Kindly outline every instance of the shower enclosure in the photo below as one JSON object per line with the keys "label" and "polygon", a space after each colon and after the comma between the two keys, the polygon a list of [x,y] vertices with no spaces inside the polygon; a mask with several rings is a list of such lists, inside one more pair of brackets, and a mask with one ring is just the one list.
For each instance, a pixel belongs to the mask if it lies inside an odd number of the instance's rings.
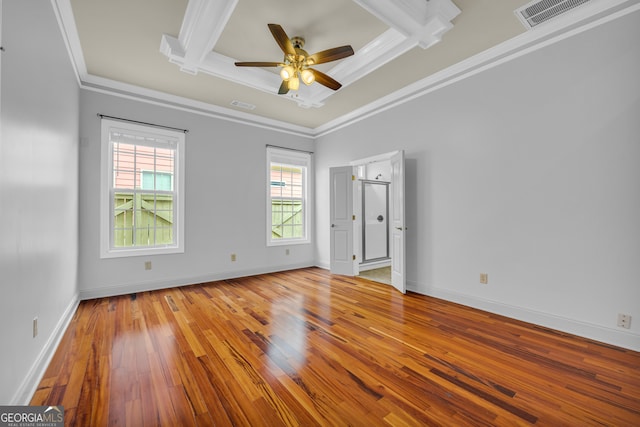
{"label": "shower enclosure", "polygon": [[389,225],[388,221],[389,213],[389,182],[378,181],[374,180],[362,180],[362,264],[380,261],[389,259]]}

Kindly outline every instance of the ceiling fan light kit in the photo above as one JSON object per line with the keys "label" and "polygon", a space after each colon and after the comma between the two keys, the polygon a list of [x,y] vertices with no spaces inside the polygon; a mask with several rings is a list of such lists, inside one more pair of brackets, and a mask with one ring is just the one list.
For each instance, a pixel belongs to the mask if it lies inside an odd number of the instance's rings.
{"label": "ceiling fan light kit", "polygon": [[293,77],[287,81],[288,85],[288,88],[291,90],[298,90],[299,88],[299,81],[298,77]]}
{"label": "ceiling fan light kit", "polygon": [[303,37],[294,37],[290,39],[279,24],[267,24],[274,38],[284,53],[284,62],[235,62],[235,66],[258,67],[281,67],[280,76],[283,80],[278,93],[285,94],[290,90],[299,90],[300,79],[307,86],[317,82],[333,90],[338,90],[342,85],[328,75],[310,67],[314,65],[339,60],[354,54],[352,47],[348,45],[330,49],[310,55],[303,49],[305,42]]}
{"label": "ceiling fan light kit", "polygon": [[303,82],[307,85],[311,85],[315,80],[315,76],[312,71],[308,70],[309,69],[305,69],[301,71],[300,75]]}
{"label": "ceiling fan light kit", "polygon": [[302,49],[305,42],[304,38],[298,37],[294,37],[290,40],[296,53],[295,55],[286,54],[284,60],[283,67],[280,73],[281,78],[288,83],[288,89],[293,90],[298,90],[299,86],[299,80],[302,80],[305,85],[311,85],[315,80],[315,76],[311,70],[308,67],[314,63],[309,57],[308,53]]}

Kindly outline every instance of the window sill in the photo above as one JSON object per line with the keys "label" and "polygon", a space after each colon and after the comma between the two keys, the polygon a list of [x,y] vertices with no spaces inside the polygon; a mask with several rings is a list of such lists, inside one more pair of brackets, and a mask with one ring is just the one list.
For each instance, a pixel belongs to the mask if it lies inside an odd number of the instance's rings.
{"label": "window sill", "polygon": [[111,258],[123,258],[139,256],[164,255],[169,254],[175,254],[184,253],[184,249],[179,247],[164,247],[160,248],[141,248],[123,249],[107,250],[102,252],[100,258],[104,259]]}
{"label": "window sill", "polygon": [[295,240],[291,239],[292,240],[270,241],[267,242],[267,247],[276,246],[287,246],[298,245],[311,244],[311,243],[310,239],[299,240]]}

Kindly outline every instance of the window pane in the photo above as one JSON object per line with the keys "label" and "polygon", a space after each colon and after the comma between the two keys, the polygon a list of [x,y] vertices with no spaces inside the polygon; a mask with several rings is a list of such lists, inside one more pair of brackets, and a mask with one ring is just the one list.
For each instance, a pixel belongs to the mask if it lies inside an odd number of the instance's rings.
{"label": "window pane", "polygon": [[157,190],[166,191],[171,191],[172,189],[172,175],[168,173],[164,172],[157,172],[156,175],[156,188]]}
{"label": "window pane", "polygon": [[292,227],[292,237],[299,238],[305,237],[304,236],[304,230],[302,225],[296,225]]}
{"label": "window pane", "polygon": [[133,212],[134,208],[133,201],[133,193],[117,193],[114,195],[113,206],[114,206],[113,219],[113,245],[117,247],[122,247],[131,246],[132,242]]}
{"label": "window pane", "polygon": [[173,243],[173,227],[169,226],[170,227],[156,227],[156,245],[165,245]]}
{"label": "window pane", "polygon": [[147,190],[153,190],[155,186],[154,178],[155,176],[153,172],[146,171],[142,171],[142,183],[141,188]]}
{"label": "window pane", "polygon": [[113,246],[121,248],[124,247],[131,247],[133,243],[133,228],[114,228],[114,237]]}
{"label": "window pane", "polygon": [[113,170],[114,188],[131,189],[135,188],[135,146],[130,144],[118,143],[114,143],[112,146]]}
{"label": "window pane", "polygon": [[138,247],[142,247],[153,246],[155,243],[154,228],[148,224],[143,227],[137,227],[135,230],[135,241],[134,246]]}
{"label": "window pane", "polygon": [[[112,148],[114,187],[120,189],[131,189],[131,192],[117,192],[114,197],[113,247],[152,247],[159,244],[168,245],[173,243],[173,219],[174,211],[172,194],[158,194],[153,191],[173,191],[173,170],[175,162],[175,150],[118,142],[113,142]],[[118,134],[118,138],[127,139],[126,135]],[[137,192],[138,188],[146,192]]]}
{"label": "window pane", "polygon": [[294,151],[283,150],[275,148],[267,150],[268,156],[269,180],[268,185],[269,205],[271,221],[271,235],[268,241],[303,240],[307,238],[305,234],[306,226],[305,198],[306,194],[306,175],[311,159],[309,155]]}
{"label": "window pane", "polygon": [[[141,146],[136,146],[135,166],[136,176],[136,183],[139,188],[154,190],[153,176],[155,169],[155,149],[151,147]],[[145,187],[142,181],[142,174],[148,170],[151,174],[149,187]]]}
{"label": "window pane", "polygon": [[184,133],[120,121],[106,119],[102,119],[102,147],[109,156],[102,161],[108,162],[102,176],[102,201],[107,201],[111,207],[109,211],[102,211],[100,221],[103,230],[101,234],[101,257],[112,257],[151,253],[156,251],[142,251],[130,252],[112,250],[131,248],[162,248],[165,253],[182,252],[183,232],[182,218],[184,207],[184,201],[178,197],[177,191],[184,188],[181,179],[176,173],[183,173],[184,165]]}

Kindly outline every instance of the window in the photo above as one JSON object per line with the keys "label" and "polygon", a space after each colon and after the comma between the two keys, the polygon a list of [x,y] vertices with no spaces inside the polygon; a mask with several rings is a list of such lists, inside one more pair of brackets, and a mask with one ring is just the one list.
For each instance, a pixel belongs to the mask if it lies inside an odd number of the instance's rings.
{"label": "window", "polygon": [[154,189],[162,190],[171,191],[173,183],[172,184],[173,172],[148,171],[144,170],[142,172],[142,188],[146,190],[150,189]]}
{"label": "window", "polygon": [[311,154],[290,150],[267,147],[267,245],[309,243],[309,214],[310,210],[308,192],[311,161]]}
{"label": "window", "polygon": [[160,128],[106,119],[102,119],[102,183],[101,206],[101,254],[102,258],[184,252],[184,220],[184,133]]}

